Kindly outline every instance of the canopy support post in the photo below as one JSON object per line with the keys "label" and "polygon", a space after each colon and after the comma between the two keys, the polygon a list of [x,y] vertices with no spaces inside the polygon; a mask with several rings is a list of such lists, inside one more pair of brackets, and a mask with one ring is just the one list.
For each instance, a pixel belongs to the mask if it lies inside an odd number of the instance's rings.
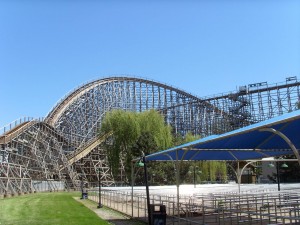
{"label": "canopy support post", "polygon": [[178,151],[176,151],[176,172],[175,170],[176,175],[176,179],[177,195],[177,208],[178,220],[178,224],[180,224],[180,211],[179,196],[179,190],[180,180],[179,182],[180,178],[179,176],[180,174],[180,168],[178,158]]}
{"label": "canopy support post", "polygon": [[286,135],[279,131],[273,128],[263,128],[258,131],[264,131],[273,133],[277,135],[283,139],[289,146],[293,151],[294,154],[298,160],[299,166],[300,164],[300,157],[299,153],[294,145],[291,141]]}
{"label": "canopy support post", "polygon": [[144,170],[144,175],[146,190],[147,201],[148,217],[148,221],[149,225],[151,225],[151,217],[150,202],[149,188],[148,183],[148,175],[146,161],[145,156],[143,156]]}
{"label": "canopy support post", "polygon": [[169,157],[172,162],[174,166],[174,170],[176,179],[177,197],[177,208],[178,220],[178,224],[180,224],[180,213],[179,204],[180,206],[179,201],[179,190],[180,178],[179,174],[180,176],[180,168],[178,160],[178,151],[176,151],[176,162],[174,162],[173,158],[168,154],[164,154]]}
{"label": "canopy support post", "polygon": [[238,165],[237,169],[237,173],[238,187],[238,191],[240,195],[240,191],[241,179],[241,174],[239,166],[239,162],[238,160],[237,167]]}
{"label": "canopy support post", "polygon": [[240,173],[239,175],[239,179],[241,182],[241,177],[243,173],[243,172],[246,168],[247,166],[258,161],[259,160],[254,160],[256,161],[251,161],[246,163],[244,167],[242,168]]}
{"label": "canopy support post", "polygon": [[238,183],[238,181],[239,177],[237,176],[239,176],[237,171],[233,168],[234,167],[229,164],[226,164],[230,167],[228,168],[232,168],[231,169],[234,173],[236,177]]}
{"label": "canopy support post", "polygon": [[134,188],[133,190],[134,182],[134,163],[135,162],[131,161],[131,190],[132,188],[131,193],[131,200],[132,214],[132,219],[133,217],[133,192]]}

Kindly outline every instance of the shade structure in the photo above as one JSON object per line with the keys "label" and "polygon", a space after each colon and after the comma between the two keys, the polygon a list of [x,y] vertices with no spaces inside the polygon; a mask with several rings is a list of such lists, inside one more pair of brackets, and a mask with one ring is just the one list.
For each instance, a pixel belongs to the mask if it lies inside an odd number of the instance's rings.
{"label": "shade structure", "polygon": [[297,157],[300,163],[298,150],[300,149],[300,109],[280,116],[242,128],[219,135],[213,135],[191,142],[162,151],[157,152],[146,156],[144,160],[149,161],[188,160],[193,161],[208,160],[229,161],[238,160],[238,161],[259,159],[269,157],[295,154]]}

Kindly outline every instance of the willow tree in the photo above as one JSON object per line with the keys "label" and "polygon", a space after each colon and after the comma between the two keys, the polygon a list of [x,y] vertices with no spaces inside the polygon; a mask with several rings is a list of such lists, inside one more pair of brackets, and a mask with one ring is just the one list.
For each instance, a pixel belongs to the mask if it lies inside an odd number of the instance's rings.
{"label": "willow tree", "polygon": [[107,113],[102,123],[100,134],[101,135],[108,133],[113,133],[110,138],[110,142],[106,147],[109,164],[114,176],[119,176],[120,162],[124,163],[124,167],[128,178],[130,173],[130,163],[132,159],[142,155],[142,150],[145,154],[149,154],[158,150],[159,149],[166,149],[172,145],[172,140],[171,127],[165,124],[164,119],[158,112],[153,110],[142,112],[142,113],[119,110],[114,110]]}

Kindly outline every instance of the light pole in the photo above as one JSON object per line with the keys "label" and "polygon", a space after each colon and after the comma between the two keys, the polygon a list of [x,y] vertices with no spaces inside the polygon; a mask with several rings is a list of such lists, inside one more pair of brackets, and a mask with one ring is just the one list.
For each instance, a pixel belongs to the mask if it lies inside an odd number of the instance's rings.
{"label": "light pole", "polygon": [[[280,191],[280,174],[279,161],[277,161],[276,164],[276,173],[277,179],[278,191]],[[288,165],[285,163],[284,162],[281,166],[281,168],[288,168]],[[267,165],[270,167],[274,167],[274,164],[270,163],[272,164]]]}
{"label": "light pole", "polygon": [[[132,215],[133,218],[133,209],[134,211],[133,202],[133,193],[134,189],[133,188],[135,181],[135,179],[141,167],[144,167],[144,162],[143,164],[142,159],[140,159],[140,160],[134,163],[134,161],[132,161],[131,166],[131,184],[132,188],[131,193],[131,199]],[[135,167],[139,167],[138,168],[135,174],[134,175],[134,171]]]}
{"label": "light pole", "polygon": [[[278,191],[280,191],[280,173],[279,162],[277,162],[276,165],[277,169],[276,167],[277,171],[277,179],[278,187]],[[288,168],[288,165],[284,163],[281,165],[281,168]]]}
{"label": "light pole", "polygon": [[101,183],[100,172],[100,168],[97,168],[96,170],[98,174],[98,183],[99,181],[98,186],[99,186],[98,195],[98,199],[99,199],[97,208],[102,208],[103,207],[101,203]]}

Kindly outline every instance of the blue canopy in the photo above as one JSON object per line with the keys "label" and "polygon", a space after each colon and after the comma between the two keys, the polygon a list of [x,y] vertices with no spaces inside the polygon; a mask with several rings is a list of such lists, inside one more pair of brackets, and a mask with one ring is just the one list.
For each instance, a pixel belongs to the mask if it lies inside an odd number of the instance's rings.
{"label": "blue canopy", "polygon": [[[224,160],[228,161],[237,160],[248,160],[285,155],[291,155],[297,153],[296,155],[299,161],[299,155],[298,151],[300,147],[300,110],[298,110],[293,112],[242,128],[219,135],[213,135],[191,142],[162,151],[157,152],[146,156],[144,160],[149,161],[188,160],[198,161],[199,160]],[[294,146],[294,152],[292,149]]]}

